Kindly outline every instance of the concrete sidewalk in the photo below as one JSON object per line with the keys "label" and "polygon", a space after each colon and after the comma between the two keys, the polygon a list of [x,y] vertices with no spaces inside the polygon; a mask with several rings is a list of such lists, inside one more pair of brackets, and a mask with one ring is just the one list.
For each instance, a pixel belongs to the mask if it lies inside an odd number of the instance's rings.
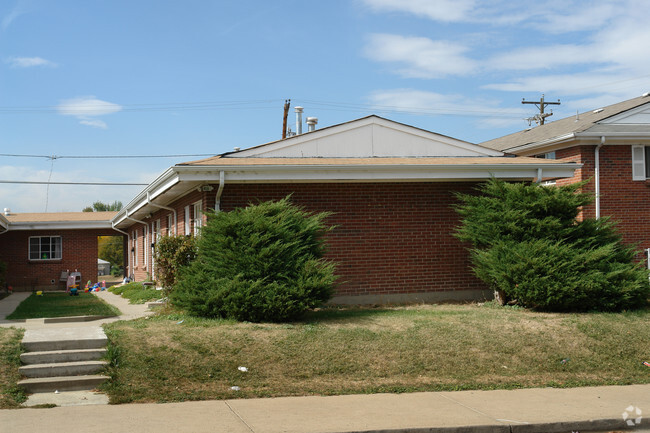
{"label": "concrete sidewalk", "polygon": [[[623,430],[638,433],[650,428],[650,385],[633,385],[564,389],[540,389],[444,392],[334,396],[328,397],[298,397],[209,401],[162,404],[147,404],[65,407],[46,409],[0,410],[0,431],[16,433],[40,432],[57,433],[80,431],[100,433],[122,431],[145,433],[253,432],[257,433],[366,432],[494,432],[549,433],[554,432]],[[628,427],[623,420],[623,414],[630,406],[634,409],[627,415],[637,419],[636,407],[644,414],[639,425]]]}

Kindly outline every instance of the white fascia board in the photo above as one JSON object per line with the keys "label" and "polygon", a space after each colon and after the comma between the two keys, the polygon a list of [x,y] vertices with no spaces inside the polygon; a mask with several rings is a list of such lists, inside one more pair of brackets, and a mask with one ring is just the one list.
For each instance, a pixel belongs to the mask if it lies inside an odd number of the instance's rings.
{"label": "white fascia board", "polygon": [[0,214],[0,228],[3,228],[4,230],[8,230],[9,222],[4,216]]}
{"label": "white fascia board", "polygon": [[67,230],[90,229],[112,229],[111,221],[90,221],[86,222],[76,221],[52,221],[50,222],[29,222],[11,223],[9,227],[9,231],[44,230]]}
{"label": "white fascia board", "polygon": [[504,150],[509,153],[517,154],[518,152],[531,150],[565,142],[570,141],[576,138],[576,134],[574,133],[567,134],[536,142],[530,143],[520,146],[513,147]]}
{"label": "white fascia board", "polygon": [[226,186],[229,182],[315,182],[375,181],[424,180],[486,179],[493,176],[506,179],[532,179],[537,177],[538,169],[542,169],[544,177],[572,177],[576,169],[581,168],[582,164],[569,163],[531,165],[527,164],[510,164],[478,165],[474,164],[460,165],[366,165],[353,166],[349,165],[307,165],[239,166],[207,167],[203,170],[189,170],[181,175],[183,181],[218,181],[219,171],[225,171]]}
{"label": "white fascia board", "polygon": [[604,136],[607,138],[611,137],[631,139],[650,139],[650,133],[638,132],[592,132],[587,131],[576,134],[577,138],[584,137],[599,137]]}
{"label": "white fascia board", "polygon": [[131,214],[142,208],[148,203],[147,198],[147,193],[152,200],[173,186],[180,182],[180,179],[177,170],[178,167],[171,167],[162,174],[142,191],[126,206],[121,210],[118,213],[112,220],[112,221],[116,226],[125,220],[127,211]]}

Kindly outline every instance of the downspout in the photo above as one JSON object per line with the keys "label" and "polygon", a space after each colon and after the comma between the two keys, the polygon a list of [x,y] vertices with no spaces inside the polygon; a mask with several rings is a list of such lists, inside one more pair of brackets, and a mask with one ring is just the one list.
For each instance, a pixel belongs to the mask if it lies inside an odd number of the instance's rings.
{"label": "downspout", "polygon": [[150,198],[150,193],[151,192],[147,191],[147,203],[155,207],[172,211],[174,216],[174,234],[177,234],[177,212],[174,208],[157,204],[152,202]]}
{"label": "downspout", "polygon": [[601,140],[600,144],[596,146],[595,151],[595,167],[594,171],[595,185],[595,218],[600,219],[601,210],[600,201],[600,183],[599,162],[599,158],[600,148],[604,145],[606,140],[605,136],[601,136]]}
{"label": "downspout", "polygon": [[220,212],[220,202],[225,183],[225,176],[224,171],[220,171],[219,178],[219,186],[216,194],[215,203],[215,212]]}

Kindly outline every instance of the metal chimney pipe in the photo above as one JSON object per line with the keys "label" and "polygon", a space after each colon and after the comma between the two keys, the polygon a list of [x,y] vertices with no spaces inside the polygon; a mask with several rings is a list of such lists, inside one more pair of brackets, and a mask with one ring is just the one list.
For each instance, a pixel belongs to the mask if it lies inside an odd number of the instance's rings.
{"label": "metal chimney pipe", "polygon": [[300,106],[296,106],[295,108],[296,118],[296,134],[298,135],[302,134],[302,115],[304,108]]}
{"label": "metal chimney pipe", "polygon": [[314,117],[307,117],[306,122],[308,125],[308,132],[311,132],[315,130],[316,129],[316,125],[318,122],[318,118]]}
{"label": "metal chimney pipe", "polygon": [[9,216],[11,214],[11,210],[8,208],[4,208],[4,214],[5,216]]}

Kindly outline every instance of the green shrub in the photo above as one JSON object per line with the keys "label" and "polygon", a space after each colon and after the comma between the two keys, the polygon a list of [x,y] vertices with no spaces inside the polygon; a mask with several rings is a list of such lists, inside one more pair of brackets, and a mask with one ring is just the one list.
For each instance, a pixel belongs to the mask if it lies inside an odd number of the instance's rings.
{"label": "green shrub", "polygon": [[624,244],[613,223],[608,218],[576,220],[580,207],[591,202],[591,196],[577,191],[583,184],[558,187],[546,187],[533,184],[512,184],[492,179],[479,188],[481,195],[458,195],[463,204],[458,209],[463,219],[457,234],[459,238],[472,243],[471,257],[475,274],[493,289],[525,306],[554,311],[582,311],[593,310],[616,311],[645,306],[650,292],[647,269],[635,261],[635,249]]}
{"label": "green shrub", "polygon": [[327,213],[312,215],[290,203],[289,198],[274,202],[266,202],[227,212],[209,214],[207,224],[203,227],[199,238],[197,259],[181,271],[181,275],[171,294],[172,302],[196,315],[210,317],[224,317],[248,321],[284,321],[296,319],[307,310],[318,306],[330,298],[334,282],[334,264],[324,260],[325,246],[323,237],[327,229],[324,224]]}
{"label": "green shrub", "polygon": [[195,258],[197,253],[196,238],[192,237],[167,235],[162,237],[156,242],[155,249],[155,261],[156,265],[155,272],[155,276],[156,280],[164,289],[168,290],[172,288],[176,282],[179,272],[181,268],[189,265]]}
{"label": "green shrub", "polygon": [[153,286],[144,286],[142,282],[131,282],[118,286],[113,286],[108,289],[111,292],[129,300],[131,304],[141,304],[150,301],[156,300],[162,298],[162,293],[154,288]]}

